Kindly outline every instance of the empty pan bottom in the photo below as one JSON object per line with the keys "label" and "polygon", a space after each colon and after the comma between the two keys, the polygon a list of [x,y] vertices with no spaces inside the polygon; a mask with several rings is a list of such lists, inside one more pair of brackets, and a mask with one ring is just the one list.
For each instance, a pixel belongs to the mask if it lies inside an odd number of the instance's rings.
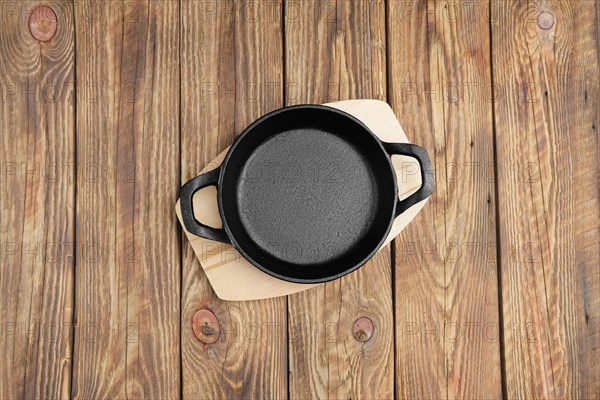
{"label": "empty pan bottom", "polygon": [[317,129],[291,129],[279,133],[265,141],[255,149],[242,168],[236,191],[237,211],[244,229],[257,247],[277,260],[300,266],[329,263],[342,259],[363,241],[364,237],[373,229],[380,190],[374,171],[357,145],[333,133]]}

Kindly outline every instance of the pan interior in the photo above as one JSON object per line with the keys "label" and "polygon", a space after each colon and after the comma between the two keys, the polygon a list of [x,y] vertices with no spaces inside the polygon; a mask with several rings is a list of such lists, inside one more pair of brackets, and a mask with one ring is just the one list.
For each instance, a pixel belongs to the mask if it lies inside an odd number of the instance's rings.
{"label": "pan interior", "polygon": [[274,274],[297,280],[323,279],[341,274],[348,269],[361,264],[379,244],[388,230],[394,203],[393,179],[389,174],[390,167],[385,154],[374,137],[360,125],[339,115],[294,112],[273,117],[259,125],[237,145],[235,161],[230,158],[225,177],[237,177],[234,185],[224,185],[223,199],[228,226],[239,245],[248,255]]}

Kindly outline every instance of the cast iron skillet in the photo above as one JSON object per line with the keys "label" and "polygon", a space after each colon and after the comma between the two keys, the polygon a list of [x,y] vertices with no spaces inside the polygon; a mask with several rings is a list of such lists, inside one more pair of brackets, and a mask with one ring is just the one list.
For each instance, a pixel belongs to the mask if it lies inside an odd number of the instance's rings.
{"label": "cast iron skillet", "polygon": [[[382,143],[361,121],[342,111],[321,105],[302,105],[279,109],[262,117],[249,126],[235,141],[220,167],[190,180],[182,188],[180,194],[181,211],[185,227],[192,234],[232,245],[251,263],[266,273],[284,280],[301,283],[316,283],[332,280],[358,269],[378,250],[389,233],[395,217],[432,194],[434,186],[430,160],[426,151],[419,146],[399,143]],[[393,153],[415,158],[420,164],[422,185],[418,191],[404,200],[399,200],[395,173],[390,158]],[[200,188],[217,185],[219,210],[224,229],[217,229],[201,224],[194,216],[192,198]]]}

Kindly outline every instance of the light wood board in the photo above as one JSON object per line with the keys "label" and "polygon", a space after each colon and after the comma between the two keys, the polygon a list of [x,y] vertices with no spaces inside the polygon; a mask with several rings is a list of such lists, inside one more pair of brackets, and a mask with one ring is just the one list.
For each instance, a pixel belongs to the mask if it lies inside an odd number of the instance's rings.
{"label": "light wood board", "polygon": [[[600,210],[598,190],[598,124],[600,118],[598,52],[598,16],[600,4],[596,1],[543,1],[531,10],[531,4],[499,2],[496,25],[492,26],[494,82],[525,82],[525,91],[498,90],[498,96],[504,96],[496,105],[496,143],[498,164],[498,227],[500,255],[502,313],[504,324],[505,398],[600,399]],[[505,173],[510,167],[515,173]]]}
{"label": "light wood board", "polygon": [[[188,232],[182,224],[183,229],[195,252],[217,296],[224,300],[252,300],[269,298],[287,295],[308,289],[319,284],[301,284],[284,281],[273,277],[254,267],[232,246],[196,236]],[[384,142],[409,142],[389,104],[376,100],[351,100],[325,104],[352,114],[364,123]],[[197,192],[193,200],[195,216],[198,220],[210,226],[222,227],[218,210],[215,187],[208,187]],[[413,193],[419,188],[421,183],[420,172],[412,170],[416,162],[409,157],[393,155],[392,159],[398,180],[400,198],[404,198]],[[428,200],[424,200],[411,208],[397,218],[382,248],[397,236],[425,205]],[[226,155],[229,147],[221,153],[203,170],[199,174],[209,171],[219,166]],[[177,215],[181,223],[180,204],[178,200],[176,207]],[[406,169],[410,165],[410,172]]]}
{"label": "light wood board", "polygon": [[41,43],[32,37],[27,23],[29,16],[39,3],[32,1],[9,3],[1,2],[0,48],[0,163],[2,167],[0,191],[0,305],[2,337],[0,341],[0,399],[46,398],[68,398],[72,368],[72,321],[74,302],[75,211],[74,200],[76,185],[73,179],[73,166],[76,160],[74,123],[75,119],[74,100],[75,56],[73,2],[65,0],[52,1],[52,7],[59,20],[55,35],[50,42]]}
{"label": "light wood board", "polygon": [[[388,5],[388,21],[403,21],[389,24],[389,101],[407,131],[419,133],[419,144],[428,149],[436,170],[436,190],[429,205],[396,240],[394,301],[396,330],[396,397],[403,399],[502,399],[500,347],[498,335],[494,329],[500,325],[498,314],[498,285],[495,255],[495,202],[494,181],[493,120],[490,88],[491,74],[487,5],[481,2],[477,17],[444,18],[441,13],[447,3],[440,1],[420,2],[420,12],[411,12],[411,5],[400,1],[390,1]],[[456,3],[462,12],[468,5]]]}
{"label": "light wood board", "polygon": [[[181,297],[181,259],[177,223],[169,212],[177,195],[180,163],[179,128],[178,3],[147,0],[127,3],[127,7],[116,8],[113,2],[100,2],[92,6],[81,3],[74,13],[76,41],[76,73],[80,88],[97,88],[99,97],[96,102],[85,97],[86,91],[78,91],[77,114],[77,159],[83,175],[78,181],[76,203],[76,239],[79,249],[76,265],[75,317],[78,327],[75,331],[71,399],[130,398],[175,399],[180,396],[180,346],[179,333]],[[100,171],[102,179],[90,179],[89,166]]]}

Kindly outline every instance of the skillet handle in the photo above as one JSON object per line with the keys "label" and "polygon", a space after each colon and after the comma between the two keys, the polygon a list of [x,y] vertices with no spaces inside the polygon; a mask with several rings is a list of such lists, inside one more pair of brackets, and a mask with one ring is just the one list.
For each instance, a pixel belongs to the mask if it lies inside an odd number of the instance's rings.
{"label": "skillet handle", "polygon": [[193,207],[193,197],[196,192],[201,189],[208,186],[214,186],[218,183],[221,167],[218,168],[196,177],[187,182],[180,190],[180,201],[182,218],[186,229],[191,233],[197,236],[229,244],[231,243],[224,229],[216,229],[205,225],[199,222],[195,217]]}
{"label": "skillet handle", "polygon": [[414,193],[404,200],[398,200],[396,205],[395,218],[417,203],[422,201],[429,197],[434,192],[434,177],[431,162],[427,152],[424,148],[413,144],[405,143],[385,143],[384,141],[383,146],[390,156],[394,154],[408,156],[414,158],[419,162],[421,174],[422,184],[418,191]]}

